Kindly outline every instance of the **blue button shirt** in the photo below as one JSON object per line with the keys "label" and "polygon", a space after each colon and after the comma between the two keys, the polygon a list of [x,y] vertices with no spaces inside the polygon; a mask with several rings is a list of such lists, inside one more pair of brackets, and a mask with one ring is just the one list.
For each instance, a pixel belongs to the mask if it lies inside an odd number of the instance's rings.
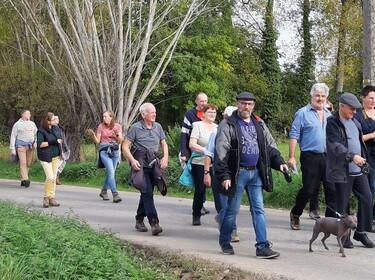
{"label": "blue button shirt", "polygon": [[324,119],[323,124],[316,110],[311,107],[311,104],[306,105],[308,106],[303,107],[296,112],[295,116],[289,136],[292,139],[296,139],[300,146],[301,151],[307,151],[319,153],[323,153],[326,152],[326,128],[327,118],[332,115],[328,110],[324,108]]}

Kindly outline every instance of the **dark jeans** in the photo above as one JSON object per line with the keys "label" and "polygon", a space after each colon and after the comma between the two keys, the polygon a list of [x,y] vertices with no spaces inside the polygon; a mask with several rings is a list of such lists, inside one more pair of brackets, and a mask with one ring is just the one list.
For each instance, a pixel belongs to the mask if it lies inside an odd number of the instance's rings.
{"label": "dark jeans", "polygon": [[147,186],[147,188],[146,193],[141,192],[141,194],[137,211],[136,219],[147,217],[148,218],[150,225],[153,219],[158,219],[157,212],[154,204],[154,200],[153,196],[154,190],[153,169],[151,168],[143,168],[145,178]]}
{"label": "dark jeans", "polygon": [[357,230],[358,232],[362,232],[366,231],[371,232],[372,228],[371,224],[372,218],[372,198],[368,180],[366,175],[362,175],[358,176],[349,176],[347,183],[336,183],[337,207],[337,211],[341,214],[345,214],[349,206],[349,202],[351,193],[353,192],[358,201],[358,206],[357,221],[358,219]]}
{"label": "dark jeans", "polygon": [[301,165],[302,177],[302,181],[303,185],[297,194],[295,206],[292,208],[291,213],[299,216],[302,214],[305,207],[311,196],[315,195],[319,190],[321,181],[323,184],[325,195],[325,202],[330,208],[326,207],[325,216],[328,217],[336,217],[335,211],[334,211],[329,208],[336,209],[336,202],[335,185],[326,181],[326,154],[319,154],[311,152],[301,152],[300,161]]}
{"label": "dark jeans", "polygon": [[206,187],[204,184],[204,165],[192,164],[192,173],[194,180],[194,185],[195,189],[193,203],[192,208],[194,217],[200,217],[201,215],[201,211],[205,199]]}

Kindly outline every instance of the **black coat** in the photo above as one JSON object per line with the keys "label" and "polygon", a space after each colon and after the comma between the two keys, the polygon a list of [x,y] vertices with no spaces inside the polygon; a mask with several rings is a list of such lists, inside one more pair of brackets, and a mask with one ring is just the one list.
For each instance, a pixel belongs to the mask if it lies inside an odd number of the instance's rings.
{"label": "black coat", "polygon": [[[348,181],[349,171],[349,163],[352,162],[353,158],[356,155],[348,150],[348,139],[344,125],[341,121],[337,112],[336,114],[332,116],[327,119],[326,136],[327,157],[326,168],[326,173],[327,181],[333,183],[345,183]],[[354,118],[352,120],[356,125],[359,131],[359,139],[361,146],[361,157],[368,158],[367,151],[365,144],[362,139],[363,134],[360,123]]]}

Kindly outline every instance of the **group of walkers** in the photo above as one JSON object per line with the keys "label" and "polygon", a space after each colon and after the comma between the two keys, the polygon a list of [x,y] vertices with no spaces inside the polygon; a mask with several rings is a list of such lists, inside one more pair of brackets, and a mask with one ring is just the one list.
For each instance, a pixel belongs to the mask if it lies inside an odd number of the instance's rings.
{"label": "group of walkers", "polygon": [[[240,242],[237,232],[236,217],[239,211],[244,190],[248,196],[256,241],[256,258],[276,258],[281,254],[271,249],[272,244],[267,238],[263,191],[273,192],[272,169],[285,173],[297,169],[295,150],[299,144],[302,179],[302,186],[297,193],[296,202],[290,213],[290,225],[293,230],[301,229],[300,218],[306,205],[310,201],[310,217],[320,219],[318,200],[320,184],[323,184],[326,207],[325,216],[335,217],[337,212],[341,214],[351,213],[350,197],[352,192],[358,200],[358,226],[352,237],[370,249],[375,246],[365,233],[373,231],[375,208],[373,202],[375,187],[375,87],[367,86],[361,91],[363,110],[357,112],[362,106],[353,94],[345,93],[340,96],[338,110],[333,116],[329,109],[334,107],[328,101],[329,89],[324,83],[317,83],[312,86],[310,103],[296,112],[290,133],[289,156],[287,163],[283,158],[265,122],[254,113],[257,97],[249,92],[241,92],[236,98],[236,106],[228,106],[219,125],[215,123],[218,107],[208,102],[207,94],[200,92],[195,98],[196,107],[186,113],[182,126],[180,140],[180,161],[183,167],[189,166],[195,189],[192,207],[192,226],[201,226],[201,216],[210,212],[204,207],[207,187],[212,187],[217,215],[215,219],[219,225],[219,244],[223,254],[235,254],[231,242]],[[143,103],[139,110],[141,119],[130,127],[127,134],[123,135],[121,125],[116,122],[113,111],[103,112],[103,120],[96,132],[88,130],[99,150],[99,162],[106,170],[106,177],[99,196],[104,200],[109,200],[108,192],[110,188],[115,204],[122,201],[116,189],[115,173],[120,157],[120,150],[131,166],[131,174],[128,182],[140,191],[140,198],[135,218],[135,229],[146,233],[145,217],[151,227],[152,236],[163,232],[153,198],[155,186],[165,196],[167,183],[164,172],[168,165],[169,156],[168,147],[162,126],[156,120],[156,109],[152,103]],[[23,110],[19,121],[13,127],[10,147],[12,155],[18,154],[21,174],[21,186],[30,187],[28,172],[32,158],[32,153],[35,148],[46,175],[43,207],[60,206],[55,197],[59,159],[67,149],[64,130],[56,124],[56,116],[52,113],[46,113],[38,130],[30,118],[30,111]],[[354,248],[349,237],[345,243],[344,248]]]}

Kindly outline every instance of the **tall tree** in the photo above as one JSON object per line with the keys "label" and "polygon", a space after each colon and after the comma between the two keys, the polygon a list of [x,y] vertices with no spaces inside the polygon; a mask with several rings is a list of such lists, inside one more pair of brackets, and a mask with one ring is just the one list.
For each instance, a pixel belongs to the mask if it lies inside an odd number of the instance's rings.
{"label": "tall tree", "polygon": [[363,83],[364,85],[368,84],[375,85],[375,26],[374,20],[375,14],[375,5],[374,1],[368,0],[363,0],[363,60]]}
{"label": "tall tree", "polygon": [[[79,144],[83,130],[82,124],[87,111],[98,124],[103,110],[114,110],[118,120],[126,130],[137,117],[139,108],[156,86],[173,56],[174,51],[181,36],[185,30],[194,20],[208,9],[209,0],[134,1],[112,0],[98,1],[84,0],[80,1],[70,0],[7,0],[17,12],[27,28],[29,41],[38,46],[53,75],[60,87],[70,111],[72,126],[76,130],[72,132],[79,137],[70,141]],[[164,26],[169,26],[158,42],[154,40],[157,33]]]}
{"label": "tall tree", "polygon": [[263,101],[265,106],[264,113],[267,118],[266,119],[270,124],[275,127],[278,123],[278,117],[280,116],[281,104],[281,73],[280,68],[278,62],[278,53],[276,43],[278,35],[274,27],[273,18],[273,10],[274,0],[268,0],[265,14],[264,18],[265,24],[264,23],[265,28],[262,34],[263,40],[261,56],[262,66],[262,70],[268,81],[268,85],[269,91],[266,97]]}
{"label": "tall tree", "polygon": [[302,32],[303,44],[300,58],[298,63],[299,87],[299,95],[296,96],[299,106],[303,106],[307,102],[309,101],[311,86],[315,79],[314,72],[314,55],[312,47],[311,36],[311,29],[310,14],[311,10],[310,5],[310,0],[303,0],[302,5]]}

